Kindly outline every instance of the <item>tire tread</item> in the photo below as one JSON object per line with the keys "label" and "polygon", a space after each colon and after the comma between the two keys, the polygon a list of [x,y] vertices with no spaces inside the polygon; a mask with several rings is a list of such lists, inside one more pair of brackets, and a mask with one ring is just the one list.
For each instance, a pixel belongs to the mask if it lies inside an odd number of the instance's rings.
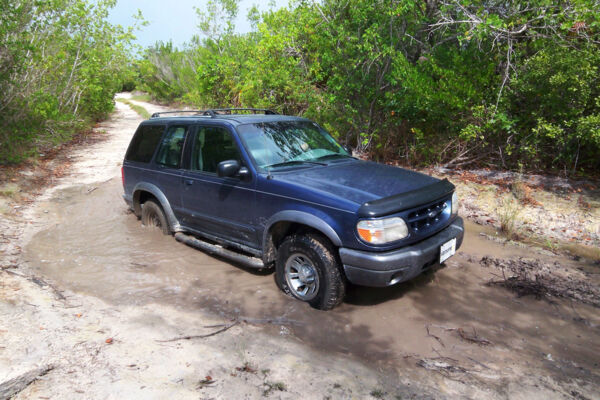
{"label": "tire tread", "polygon": [[314,299],[308,302],[312,307],[322,310],[331,310],[343,302],[346,289],[346,281],[345,276],[341,270],[339,261],[336,250],[329,240],[323,236],[315,233],[301,234],[296,233],[289,236],[279,245],[277,260],[277,284],[287,295],[292,295],[286,283],[283,274],[283,267],[289,248],[294,247],[306,247],[316,253],[319,258],[324,268],[322,268],[323,280],[319,289],[319,295]]}
{"label": "tire tread", "polygon": [[159,219],[161,223],[161,227],[160,228],[163,234],[166,235],[170,234],[170,228],[168,222],[161,205],[157,203],[158,202],[154,200],[150,199],[143,203],[142,208],[141,220],[143,225],[146,225],[148,217],[148,213],[153,212],[157,214]]}

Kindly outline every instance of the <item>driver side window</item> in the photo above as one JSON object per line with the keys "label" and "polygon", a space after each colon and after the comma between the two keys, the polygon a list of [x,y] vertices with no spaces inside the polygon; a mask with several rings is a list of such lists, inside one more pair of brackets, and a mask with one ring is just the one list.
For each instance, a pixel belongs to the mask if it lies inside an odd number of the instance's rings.
{"label": "driver side window", "polygon": [[192,152],[191,167],[192,170],[212,173],[216,173],[218,164],[222,161],[229,160],[240,160],[240,158],[236,143],[228,130],[218,127],[199,127],[194,144]]}

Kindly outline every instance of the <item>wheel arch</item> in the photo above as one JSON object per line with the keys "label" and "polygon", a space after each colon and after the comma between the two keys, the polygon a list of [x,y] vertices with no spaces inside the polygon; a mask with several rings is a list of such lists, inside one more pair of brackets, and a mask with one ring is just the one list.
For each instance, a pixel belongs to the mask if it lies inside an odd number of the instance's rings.
{"label": "wheel arch", "polygon": [[312,214],[305,212],[292,210],[288,210],[277,213],[270,218],[265,225],[262,244],[263,250],[263,262],[267,265],[275,261],[276,257],[276,250],[280,242],[291,233],[303,230],[314,231],[323,235],[336,247],[341,247],[342,243],[340,237],[328,222]]}
{"label": "wheel arch", "polygon": [[133,209],[136,216],[141,216],[141,208],[143,203],[149,199],[155,199],[161,206],[167,219],[171,231],[175,232],[180,230],[180,225],[172,209],[168,200],[164,194],[156,185],[145,182],[141,182],[134,187],[132,196],[133,202]]}

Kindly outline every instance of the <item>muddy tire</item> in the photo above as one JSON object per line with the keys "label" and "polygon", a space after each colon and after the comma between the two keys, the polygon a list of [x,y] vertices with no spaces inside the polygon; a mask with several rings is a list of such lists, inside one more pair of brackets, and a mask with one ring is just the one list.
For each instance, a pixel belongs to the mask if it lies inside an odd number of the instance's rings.
{"label": "muddy tire", "polygon": [[345,277],[341,271],[335,249],[326,238],[315,234],[302,235],[294,234],[286,238],[281,244],[278,249],[276,264],[276,280],[278,285],[283,292],[299,300],[309,303],[312,307],[322,310],[331,310],[344,300],[346,284]]}
{"label": "muddy tire", "polygon": [[165,215],[160,205],[156,201],[152,200],[148,200],[142,204],[142,212],[141,217],[142,225],[151,227],[155,227],[161,230],[164,235],[168,235],[170,232],[169,226]]}

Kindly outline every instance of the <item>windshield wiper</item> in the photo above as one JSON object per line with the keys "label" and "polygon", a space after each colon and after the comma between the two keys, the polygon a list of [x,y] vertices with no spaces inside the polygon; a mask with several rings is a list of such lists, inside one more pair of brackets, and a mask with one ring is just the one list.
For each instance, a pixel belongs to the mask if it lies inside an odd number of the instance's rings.
{"label": "windshield wiper", "polygon": [[335,153],[333,154],[328,154],[317,158],[317,160],[323,160],[331,158],[335,158],[339,157],[344,158],[354,158],[353,156]]}
{"label": "windshield wiper", "polygon": [[307,164],[315,165],[319,165],[323,166],[328,165],[325,163],[312,161],[300,160],[290,160],[285,162],[277,163],[265,166],[262,168],[268,168],[284,166],[289,166]]}

